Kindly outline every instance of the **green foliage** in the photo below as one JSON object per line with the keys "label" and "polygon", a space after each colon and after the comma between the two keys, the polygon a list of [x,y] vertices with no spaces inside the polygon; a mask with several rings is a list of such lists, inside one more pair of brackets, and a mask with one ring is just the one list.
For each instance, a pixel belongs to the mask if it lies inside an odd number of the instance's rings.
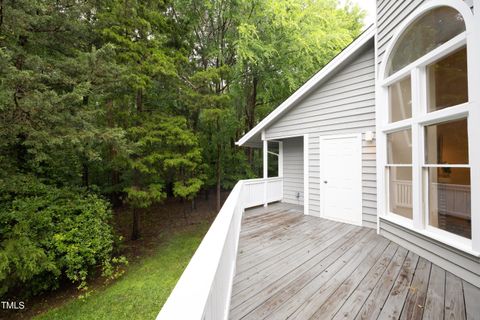
{"label": "green foliage", "polygon": [[79,190],[61,189],[43,184],[29,176],[17,176],[8,182],[0,179],[0,295],[5,294],[9,289],[24,287],[23,293],[33,294],[57,287],[62,278],[66,278],[78,284],[80,288],[84,288],[88,277],[97,265],[101,266],[104,276],[112,276],[114,269],[111,258],[113,248],[114,236],[110,225],[111,213],[108,203],[97,196]]}
{"label": "green foliage", "polygon": [[208,229],[209,225],[207,223],[194,225],[173,234],[169,233],[165,241],[155,251],[152,255],[128,266],[126,274],[116,282],[101,290],[97,290],[83,300],[76,299],[36,317],[33,319],[56,320],[97,320],[101,319],[134,320],[154,319],[167,299]]}
{"label": "green foliage", "polygon": [[221,179],[221,186],[225,188],[232,188],[241,179],[250,178],[255,177],[248,163],[244,152],[234,145],[233,137],[235,136],[235,130],[240,126],[239,121],[231,109],[217,109],[213,108],[204,110],[200,113],[201,145],[205,147],[203,157],[207,162],[213,164],[208,168],[213,171],[206,175],[210,178],[207,183],[213,186],[216,182],[215,164],[219,162],[219,172]]}
{"label": "green foliage", "polygon": [[156,202],[159,202],[165,199],[166,194],[163,191],[162,185],[158,184],[149,184],[146,188],[142,189],[134,186],[125,188],[126,195],[127,197],[127,201],[132,207],[137,208],[146,208]]}
{"label": "green foliage", "polygon": [[116,91],[112,83],[125,68],[115,65],[113,46],[106,44],[97,50],[93,44],[94,36],[90,30],[89,20],[81,18],[91,16],[92,6],[88,3],[84,2],[71,6],[69,1],[13,1],[4,4],[3,21],[0,31],[0,54],[3,66],[0,70],[0,104],[2,108],[0,115],[0,150],[4,157],[2,164],[9,171],[20,171],[33,173],[47,179],[56,184],[82,184],[82,168],[94,164],[101,164],[104,157],[103,150],[107,144],[117,145],[120,151],[125,146],[124,131],[120,128],[108,128],[100,121],[105,115],[105,109],[97,107]]}
{"label": "green foliage", "polygon": [[255,152],[236,147],[235,142],[317,70],[324,65],[360,33],[362,13],[355,5],[340,6],[335,0],[171,0],[167,1],[113,0],[84,1],[0,0],[0,232],[0,280],[3,291],[23,283],[34,293],[56,286],[62,276],[83,285],[91,269],[99,265],[106,273],[115,274],[111,252],[113,235],[109,223],[110,211],[104,197],[116,206],[126,203],[133,208],[132,234],[138,234],[138,211],[171,196],[192,201],[201,189],[216,187],[218,207],[222,188],[231,188],[240,179],[254,177],[261,161]]}
{"label": "green foliage", "polygon": [[317,71],[325,65],[361,32],[363,13],[355,6],[340,7],[337,1],[329,0],[307,0],[303,1],[289,0],[261,0],[251,1],[241,1],[243,13],[238,28],[238,37],[235,42],[236,51],[238,58],[235,68],[236,76],[243,78],[239,90],[251,90],[250,95],[238,97],[246,107],[247,111],[246,115],[251,125],[259,118],[263,118],[277,105],[286,98]]}
{"label": "green foliage", "polygon": [[126,188],[127,202],[135,208],[145,208],[156,202],[163,200],[166,196],[165,190],[167,182],[173,182],[173,191],[175,196],[188,199],[197,194],[203,184],[201,167],[202,157],[197,138],[187,127],[186,119],[180,117],[171,117],[158,114],[144,118],[141,125],[129,128],[129,138],[133,143],[133,150],[131,159],[129,163],[133,171],[133,186]]}

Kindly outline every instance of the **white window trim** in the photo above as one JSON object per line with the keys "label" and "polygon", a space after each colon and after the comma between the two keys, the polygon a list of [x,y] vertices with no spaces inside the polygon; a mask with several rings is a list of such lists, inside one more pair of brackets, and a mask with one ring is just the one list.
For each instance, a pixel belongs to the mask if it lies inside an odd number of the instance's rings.
{"label": "white window trim", "polygon": [[[480,92],[478,88],[480,81],[480,11],[477,7],[475,17],[467,5],[462,0],[432,0],[426,2],[409,15],[397,29],[395,34],[390,41],[381,64],[378,69],[377,94],[377,163],[378,216],[382,218],[393,222],[461,250],[476,255],[480,255],[480,164],[480,146],[477,142],[480,138]],[[433,123],[461,118],[468,116],[469,154],[469,159],[471,174],[471,215],[472,239],[467,239],[427,225],[427,214],[423,212],[423,195],[425,191],[423,185],[424,152],[423,148],[424,140],[422,126]],[[423,14],[439,6],[448,6],[458,11],[463,17],[466,27],[466,31],[457,36],[391,75],[386,77],[387,63],[395,45],[408,26]],[[419,81],[426,77],[425,66],[465,45],[467,46],[467,58],[468,70],[469,102],[458,106],[428,113],[424,110],[414,110],[416,106],[426,106],[425,101],[420,101],[422,92],[426,92],[426,88],[422,88],[419,83],[424,87],[425,81]],[[387,155],[386,134],[411,126],[413,143],[412,150],[412,163],[413,219],[409,220],[389,212],[388,207]],[[393,123],[388,123],[388,85],[410,74],[412,79],[412,118]]]}

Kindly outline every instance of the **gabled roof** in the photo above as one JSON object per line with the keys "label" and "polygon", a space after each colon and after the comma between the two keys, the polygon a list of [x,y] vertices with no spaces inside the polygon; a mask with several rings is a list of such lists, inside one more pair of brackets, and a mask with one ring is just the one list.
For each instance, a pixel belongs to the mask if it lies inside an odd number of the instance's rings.
{"label": "gabled roof", "polygon": [[323,68],[312,77],[303,85],[280,105],[274,110],[251,130],[244,135],[236,144],[240,146],[245,145],[255,146],[255,144],[252,140],[257,140],[261,134],[262,130],[264,129],[278,119],[284,114],[301,99],[317,87],[320,83],[331,75],[335,71],[344,65],[347,60],[365,46],[368,42],[374,38],[375,33],[375,29],[374,25],[370,25],[367,29],[333,59]]}

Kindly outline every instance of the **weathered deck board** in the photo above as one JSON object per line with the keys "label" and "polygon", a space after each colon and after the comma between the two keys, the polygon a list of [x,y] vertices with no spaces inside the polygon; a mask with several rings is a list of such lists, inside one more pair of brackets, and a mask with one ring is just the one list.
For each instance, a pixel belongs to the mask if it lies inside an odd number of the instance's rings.
{"label": "weathered deck board", "polygon": [[407,320],[422,319],[424,310],[427,291],[429,278],[430,277],[431,263],[425,259],[420,258],[415,271],[415,275],[413,279],[402,311],[401,318],[403,320]]}
{"label": "weathered deck board", "polygon": [[388,267],[386,271],[382,276],[363,305],[361,307],[356,319],[376,319],[381,311],[390,291],[408,253],[409,252],[405,249],[401,247],[397,250],[397,254]]}
{"label": "weathered deck board", "polygon": [[467,282],[463,281],[463,285],[465,297],[465,301],[467,320],[480,320],[480,289],[474,286]]}
{"label": "weathered deck board", "polygon": [[283,269],[288,268],[293,269],[309,260],[317,254],[318,246],[326,247],[335,241],[346,235],[346,233],[353,230],[347,228],[339,228],[339,230],[329,230],[327,234],[324,237],[306,242],[303,247],[292,252],[286,251],[271,259],[258,264],[242,273],[236,274],[236,284],[235,289],[240,292],[245,288],[249,287],[258,281],[265,281],[266,278],[270,278],[274,275],[283,275],[285,274]]}
{"label": "weathered deck board", "polygon": [[459,320],[466,319],[465,305],[464,301],[462,280],[450,273],[446,273],[445,296],[445,319],[454,319]]}
{"label": "weathered deck board", "polygon": [[405,301],[408,293],[408,289],[410,286],[419,257],[415,254],[413,252],[409,252],[406,258],[399,274],[393,287],[390,292],[386,302],[385,303],[379,316],[380,319],[398,319],[400,315]]}
{"label": "weathered deck board", "polygon": [[446,272],[442,269],[436,265],[432,265],[431,272],[430,280],[428,285],[427,296],[423,317],[423,319],[427,320],[444,319],[444,312],[445,290],[445,276]]}
{"label": "weathered deck board", "polygon": [[281,203],[248,210],[243,217],[236,271],[232,292],[230,319],[427,319],[480,319],[480,289],[464,281],[400,246],[376,234],[374,230],[303,215],[301,207]]}
{"label": "weathered deck board", "polygon": [[[232,301],[233,312],[239,314],[245,314],[257,307],[262,302],[267,299],[271,294],[276,292],[290,283],[295,279],[306,272],[315,267],[318,270],[327,266],[332,261],[337,258],[350,247],[348,240],[352,239],[357,240],[364,234],[357,230],[349,234],[341,237],[332,243],[330,239],[325,244],[327,247],[311,259],[295,268],[292,268],[280,276],[276,275],[272,278],[266,278],[262,281],[258,282],[237,295]],[[236,306],[241,305],[240,308]]]}
{"label": "weathered deck board", "polygon": [[[345,301],[351,297],[355,299],[360,297],[352,295],[355,292],[359,293],[367,291],[365,289],[372,286],[372,283],[376,283],[390,262],[399,246],[391,242],[384,251],[379,259],[371,258],[375,264],[373,267],[369,268],[369,265],[364,263],[346,280],[338,288],[315,313],[313,317],[317,319],[332,318],[336,315],[341,307],[350,305],[354,307],[356,303],[345,304]],[[346,309],[338,315],[348,319],[348,315],[354,312],[348,313]]]}
{"label": "weathered deck board", "polygon": [[[340,308],[334,317],[334,319],[352,319],[360,310],[380,279],[387,269],[392,263],[392,259],[398,259],[398,245],[391,243],[391,247],[393,247],[392,255],[382,261],[375,267],[368,274],[349,296],[343,303],[343,305],[336,305],[335,308]],[[336,304],[333,299],[332,304]],[[402,260],[403,256],[401,256]]]}

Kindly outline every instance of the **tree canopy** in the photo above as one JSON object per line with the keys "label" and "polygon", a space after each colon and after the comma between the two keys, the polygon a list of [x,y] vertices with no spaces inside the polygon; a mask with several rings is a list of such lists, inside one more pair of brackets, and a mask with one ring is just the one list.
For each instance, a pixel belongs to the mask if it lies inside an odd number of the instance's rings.
{"label": "tree canopy", "polygon": [[[133,214],[132,237],[139,238],[138,212],[168,197],[178,197],[191,202],[201,190],[215,189],[219,210],[221,189],[230,189],[238,179],[254,177],[259,173],[259,158],[254,150],[237,148],[235,142],[361,33],[364,12],[348,1],[344,6],[333,0],[83,0],[0,0],[0,181],[5,185],[15,185],[19,180],[40,187],[42,191],[34,196],[46,200],[41,204],[25,193],[15,193],[13,202],[11,188],[0,188],[0,230],[25,223],[11,218],[13,213],[20,212],[26,220],[32,212],[49,216],[45,211],[59,191],[63,202],[70,197],[87,211],[68,209],[56,215],[92,214],[92,205],[99,210],[98,224],[108,223],[109,207],[127,205]],[[1,233],[0,238],[0,282],[4,281],[11,262],[19,252],[12,250],[12,241],[20,241],[17,233]],[[51,256],[44,270],[54,270],[54,277],[66,270],[75,278],[85,279],[84,271],[56,264]],[[110,253],[111,237],[103,235],[102,257]],[[18,281],[29,281],[17,273]]]}

